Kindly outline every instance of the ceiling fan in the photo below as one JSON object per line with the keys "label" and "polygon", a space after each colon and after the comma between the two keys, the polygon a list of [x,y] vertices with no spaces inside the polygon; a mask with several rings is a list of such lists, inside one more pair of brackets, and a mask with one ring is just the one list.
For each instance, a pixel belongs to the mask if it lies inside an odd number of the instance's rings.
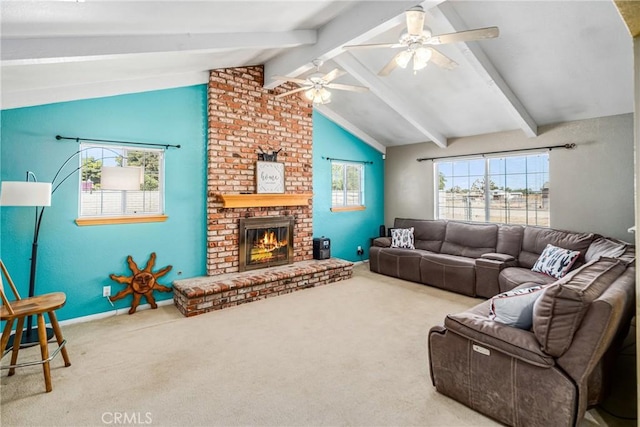
{"label": "ceiling fan", "polygon": [[414,73],[419,70],[425,68],[430,61],[441,67],[448,69],[454,69],[458,64],[431,46],[459,42],[465,42],[498,37],[499,33],[498,27],[490,27],[458,32],[439,35],[433,35],[428,27],[424,27],[425,12],[422,6],[418,5],[406,11],[406,21],[407,31],[403,33],[397,43],[368,44],[343,46],[345,49],[368,48],[380,48],[405,49],[393,57],[391,61],[380,70],[378,76],[387,76],[398,66],[405,69],[413,58],[413,69]]}
{"label": "ceiling fan", "polygon": [[296,93],[304,91],[304,98],[310,101],[314,104],[326,104],[331,102],[331,93],[328,89],[344,90],[358,92],[365,92],[369,90],[367,87],[341,84],[332,82],[339,77],[347,73],[337,68],[324,75],[319,71],[322,64],[322,60],[314,60],[313,64],[316,68],[316,72],[310,75],[305,79],[292,78],[284,76],[272,76],[277,80],[283,80],[293,82],[299,85],[299,88],[277,95],[276,98],[284,97]]}

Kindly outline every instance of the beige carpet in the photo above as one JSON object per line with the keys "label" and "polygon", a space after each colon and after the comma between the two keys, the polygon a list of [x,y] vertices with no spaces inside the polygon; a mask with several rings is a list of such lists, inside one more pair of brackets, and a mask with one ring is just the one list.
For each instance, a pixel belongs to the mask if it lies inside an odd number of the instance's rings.
{"label": "beige carpet", "polygon": [[[441,322],[446,313],[459,311],[476,304],[477,300],[426,286],[369,273],[367,263],[356,267],[353,279],[186,319],[172,306],[78,324],[63,326],[72,366],[64,369],[60,356],[52,362],[53,392],[45,394],[41,367],[23,368],[10,378],[2,370],[1,389],[1,426],[96,426],[128,424],[189,426],[230,425],[272,426],[385,426],[469,426],[498,425],[491,420],[436,392],[430,382],[425,338],[430,327]],[[606,414],[591,411],[582,425],[635,425],[635,421],[617,421]],[[38,350],[33,347],[20,356],[37,358]]]}

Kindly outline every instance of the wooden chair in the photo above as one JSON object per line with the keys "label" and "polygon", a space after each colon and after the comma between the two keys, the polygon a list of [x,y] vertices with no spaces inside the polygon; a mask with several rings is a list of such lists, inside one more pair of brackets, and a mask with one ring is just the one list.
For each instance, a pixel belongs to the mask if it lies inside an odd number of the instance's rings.
{"label": "wooden chair", "polygon": [[[63,337],[54,312],[66,303],[66,295],[60,292],[45,294],[22,299],[19,294],[2,260],[0,260],[0,268],[2,272],[0,276],[0,295],[3,303],[0,309],[0,320],[6,322],[0,341],[0,349],[4,358],[10,351],[12,355],[10,365],[0,367],[9,370],[8,376],[12,376],[15,372],[15,368],[39,364],[43,364],[46,392],[52,391],[49,362],[61,351],[66,367],[71,366],[65,346],[66,342]],[[41,357],[40,361],[17,363],[17,359],[25,320],[28,316],[37,316],[37,326]],[[49,352],[44,316],[45,312],[48,314],[58,345],[50,357]],[[2,274],[6,278],[16,299],[15,301],[9,302],[2,286]],[[5,351],[15,319],[17,323],[13,348]]]}

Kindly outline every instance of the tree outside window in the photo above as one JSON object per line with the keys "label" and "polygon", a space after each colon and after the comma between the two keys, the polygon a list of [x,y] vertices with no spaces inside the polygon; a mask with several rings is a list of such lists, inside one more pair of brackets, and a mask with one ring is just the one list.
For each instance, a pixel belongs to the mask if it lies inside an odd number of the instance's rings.
{"label": "tree outside window", "polygon": [[332,206],[337,207],[360,206],[364,206],[364,196],[363,192],[364,184],[364,169],[362,164],[356,163],[332,161]]}
{"label": "tree outside window", "polygon": [[[81,144],[80,174],[82,181],[80,187],[80,217],[87,217],[148,215],[163,214],[164,210],[163,202],[164,198],[163,186],[164,150],[158,149],[132,149],[125,147],[95,144]],[[139,190],[107,190],[101,188],[101,171],[103,166],[138,167],[142,168],[143,173]]]}

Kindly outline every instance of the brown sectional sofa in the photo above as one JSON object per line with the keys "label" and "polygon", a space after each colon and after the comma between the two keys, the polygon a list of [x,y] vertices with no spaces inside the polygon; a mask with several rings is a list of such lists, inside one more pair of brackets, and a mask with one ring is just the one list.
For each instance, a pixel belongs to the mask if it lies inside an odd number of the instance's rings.
{"label": "brown sectional sofa", "polygon": [[[635,287],[635,247],[590,233],[577,233],[538,227],[464,223],[456,221],[399,219],[394,222],[394,228],[414,227],[415,249],[390,248],[391,238],[377,238],[370,250],[370,269],[376,272],[430,285],[472,296],[490,298],[502,292],[543,285],[531,311],[532,323],[531,329],[522,329],[492,320],[490,314],[491,298],[462,313],[449,314],[441,325],[430,328],[428,341],[429,359],[432,382],[438,391],[507,425],[522,426],[569,426],[578,424],[588,408],[601,402],[608,391],[611,368],[634,315]],[[580,256],[570,272],[559,280],[530,270],[548,243],[563,248],[580,251]],[[614,258],[601,248],[603,243],[623,245]]]}

